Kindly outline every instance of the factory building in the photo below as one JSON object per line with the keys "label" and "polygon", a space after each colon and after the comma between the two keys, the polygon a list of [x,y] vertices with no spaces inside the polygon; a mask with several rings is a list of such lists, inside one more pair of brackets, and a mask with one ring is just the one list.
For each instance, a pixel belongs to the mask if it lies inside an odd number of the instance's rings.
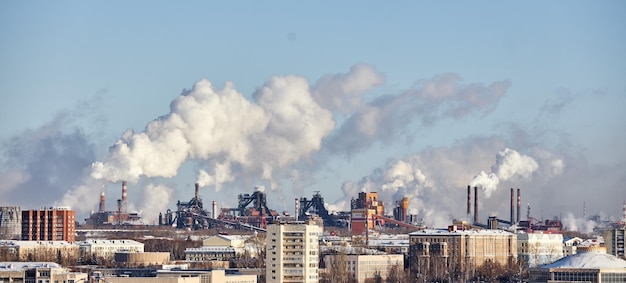
{"label": "factory building", "polygon": [[368,229],[373,229],[377,225],[384,225],[384,220],[379,220],[374,216],[384,216],[384,203],[379,200],[378,192],[360,192],[357,199],[353,199],[351,203],[351,230],[353,235],[360,235],[366,233]]}
{"label": "factory building", "polygon": [[318,274],[319,252],[318,239],[324,229],[320,226],[298,222],[293,223],[285,223],[271,224],[267,226],[266,241],[266,283],[293,282],[302,282],[313,283],[318,282]]}
{"label": "factory building", "polygon": [[92,212],[89,218],[85,219],[87,225],[99,226],[112,225],[126,225],[141,224],[141,217],[136,213],[129,213],[127,207],[128,207],[127,192],[127,181],[122,181],[122,198],[117,200],[117,209],[112,211],[107,211],[105,204],[105,194],[103,191],[100,196],[99,207],[98,212]]}
{"label": "factory building", "polygon": [[478,230],[472,229],[458,230],[456,225],[451,225],[447,230],[433,229],[425,229],[410,233],[409,264],[413,272],[432,274],[442,270],[449,270],[464,278],[471,278],[475,269],[481,266],[488,260],[492,262],[504,265],[515,260],[517,255],[517,235],[501,230]]}
{"label": "factory building", "polygon": [[22,240],[33,241],[61,241],[74,242],[76,225],[75,212],[68,207],[54,207],[41,210],[26,210],[22,211]]}
{"label": "factory building", "polygon": [[0,207],[0,240],[17,240],[21,239],[21,208],[16,206],[9,206],[7,207]]}

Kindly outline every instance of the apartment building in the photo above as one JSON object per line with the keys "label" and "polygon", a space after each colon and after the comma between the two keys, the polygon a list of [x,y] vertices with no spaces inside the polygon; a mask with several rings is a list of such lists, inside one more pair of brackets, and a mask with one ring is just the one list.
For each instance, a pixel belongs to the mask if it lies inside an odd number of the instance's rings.
{"label": "apartment building", "polygon": [[22,240],[33,241],[61,241],[74,242],[76,225],[75,212],[68,207],[53,207],[40,210],[22,210]]}
{"label": "apartment building", "polygon": [[481,266],[488,260],[492,262],[504,265],[516,259],[517,255],[517,236],[512,233],[500,230],[478,230],[474,229],[458,230],[454,225],[446,229],[426,229],[414,232],[409,234],[410,243],[409,254],[410,269],[414,272],[424,273],[449,272],[456,273],[449,276],[472,276],[475,269]]}
{"label": "apartment building", "polygon": [[622,226],[620,227],[616,227],[606,230],[604,234],[604,238],[605,244],[607,251],[607,253],[618,257],[626,260],[625,247],[625,237],[626,227]]}
{"label": "apartment building", "polygon": [[318,282],[318,273],[319,253],[318,240],[323,228],[317,225],[299,222],[292,223],[281,223],[268,225],[266,235],[266,282],[270,283],[287,282],[302,282],[313,283]]}

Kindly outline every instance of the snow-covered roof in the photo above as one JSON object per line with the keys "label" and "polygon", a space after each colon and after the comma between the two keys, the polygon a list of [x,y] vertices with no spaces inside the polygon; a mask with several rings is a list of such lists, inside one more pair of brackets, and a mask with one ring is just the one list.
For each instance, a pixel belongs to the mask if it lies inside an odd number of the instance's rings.
{"label": "snow-covered roof", "polygon": [[143,243],[128,239],[118,239],[114,240],[100,239],[90,239],[81,242],[77,242],[78,245],[83,246],[104,245],[111,246],[115,245],[118,246],[123,245],[121,246],[136,245],[144,245]]}
{"label": "snow-covered roof", "polygon": [[70,247],[76,246],[75,244],[67,242],[68,241],[20,241],[14,240],[16,241],[0,241],[0,246],[5,246],[22,247],[26,248],[27,247]]}
{"label": "snow-covered roof", "polygon": [[329,252],[334,251],[347,254],[348,255],[353,255],[357,254],[358,255],[362,254],[367,255],[385,255],[388,253],[374,249],[365,248],[359,247],[346,247],[342,246],[336,247],[332,247],[320,246],[319,248],[321,253]]}
{"label": "snow-covered roof", "polygon": [[62,266],[54,262],[0,262],[0,271],[21,271],[25,269],[32,268],[63,268]]}
{"label": "snow-covered roof", "polygon": [[626,268],[626,260],[621,259],[615,256],[609,254],[598,252],[588,252],[586,253],[580,253],[568,256],[564,258],[558,260],[552,263],[539,266],[541,268],[578,268],[593,269],[616,268]]}
{"label": "snow-covered roof", "polygon": [[429,235],[433,236],[438,235],[497,235],[515,235],[515,234],[503,230],[487,229],[478,229],[458,230],[448,231],[448,229],[422,229],[409,234],[410,236]]}
{"label": "snow-covered roof", "polygon": [[228,246],[202,246],[204,247],[193,248],[189,248],[185,249],[185,252],[235,252],[236,250],[235,248]]}

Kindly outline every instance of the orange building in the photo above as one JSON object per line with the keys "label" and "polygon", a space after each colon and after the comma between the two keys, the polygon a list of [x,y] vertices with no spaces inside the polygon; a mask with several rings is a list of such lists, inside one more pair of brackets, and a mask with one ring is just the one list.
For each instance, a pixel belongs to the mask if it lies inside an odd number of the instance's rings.
{"label": "orange building", "polygon": [[42,210],[22,210],[22,240],[31,241],[60,241],[75,242],[75,211],[71,210],[67,207],[55,207],[53,208],[46,208]]}
{"label": "orange building", "polygon": [[378,199],[378,192],[360,192],[358,198],[359,199],[353,199],[351,204],[352,208],[351,227],[351,231],[353,235],[360,235],[366,232],[367,229],[373,229],[377,225],[384,225],[384,220],[377,218],[371,216],[374,215],[384,216],[384,203]]}

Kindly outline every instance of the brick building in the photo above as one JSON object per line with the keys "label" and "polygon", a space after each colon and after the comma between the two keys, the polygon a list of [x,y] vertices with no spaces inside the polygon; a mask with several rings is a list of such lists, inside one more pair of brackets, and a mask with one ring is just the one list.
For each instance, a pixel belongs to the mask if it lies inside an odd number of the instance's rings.
{"label": "brick building", "polygon": [[51,208],[46,208],[42,210],[22,210],[22,240],[33,241],[60,241],[75,242],[75,224],[75,211],[66,207],[55,207]]}

